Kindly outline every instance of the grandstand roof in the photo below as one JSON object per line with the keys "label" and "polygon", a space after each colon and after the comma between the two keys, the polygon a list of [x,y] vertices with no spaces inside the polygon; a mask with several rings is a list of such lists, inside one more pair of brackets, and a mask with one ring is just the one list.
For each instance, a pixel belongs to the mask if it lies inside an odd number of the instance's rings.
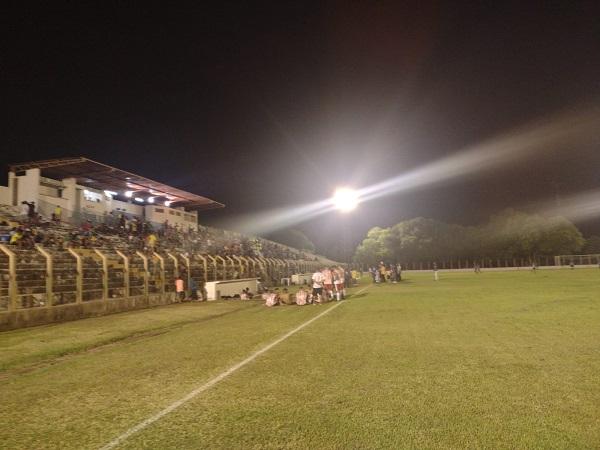
{"label": "grandstand roof", "polygon": [[120,193],[127,191],[133,191],[137,194],[141,193],[150,196],[163,197],[171,201],[171,205],[201,210],[221,208],[225,205],[205,197],[182,190],[150,179],[139,175],[94,161],[84,157],[71,157],[14,164],[10,165],[10,171],[17,172],[35,168],[40,169],[43,176],[55,179],[75,178],[80,185],[92,188],[114,191]]}

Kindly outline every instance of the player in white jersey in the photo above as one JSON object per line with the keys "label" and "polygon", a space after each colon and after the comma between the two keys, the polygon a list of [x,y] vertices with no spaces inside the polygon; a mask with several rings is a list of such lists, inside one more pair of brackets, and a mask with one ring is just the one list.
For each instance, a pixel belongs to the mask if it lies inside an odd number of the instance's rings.
{"label": "player in white jersey", "polygon": [[313,298],[313,302],[317,303],[321,303],[321,299],[323,294],[323,285],[324,279],[323,275],[320,271],[316,271],[312,276],[313,286],[312,296]]}
{"label": "player in white jersey", "polygon": [[345,298],[344,281],[344,272],[343,268],[339,267],[332,270],[334,281],[336,300],[339,301]]}
{"label": "player in white jersey", "polygon": [[334,295],[333,272],[328,268],[326,268],[322,270],[322,271],[325,294],[328,300],[329,299],[333,299]]}
{"label": "player in white jersey", "polygon": [[302,306],[307,304],[308,294],[308,292],[302,287],[301,287],[296,294],[296,304]]}

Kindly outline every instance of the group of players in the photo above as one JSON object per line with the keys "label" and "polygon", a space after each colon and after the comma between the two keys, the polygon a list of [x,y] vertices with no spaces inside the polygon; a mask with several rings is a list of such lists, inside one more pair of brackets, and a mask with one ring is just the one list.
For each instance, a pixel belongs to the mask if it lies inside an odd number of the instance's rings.
{"label": "group of players", "polygon": [[[312,292],[310,300],[307,294],[307,301],[310,301],[318,303],[329,300],[334,300],[339,301],[344,299],[346,294],[346,279],[352,280],[347,272],[341,267],[330,267],[315,272],[312,276]],[[297,304],[298,302],[298,294],[296,294]]]}
{"label": "group of players", "polygon": [[[301,286],[295,295],[295,303],[301,306],[309,304],[320,304],[326,301],[333,300],[340,301],[346,298],[346,286],[352,285],[353,275],[342,267],[327,267],[313,273],[311,278],[312,284],[312,292]],[[262,295],[266,306],[275,306],[280,304],[278,292],[269,291]],[[356,280],[360,276],[357,271]]]}

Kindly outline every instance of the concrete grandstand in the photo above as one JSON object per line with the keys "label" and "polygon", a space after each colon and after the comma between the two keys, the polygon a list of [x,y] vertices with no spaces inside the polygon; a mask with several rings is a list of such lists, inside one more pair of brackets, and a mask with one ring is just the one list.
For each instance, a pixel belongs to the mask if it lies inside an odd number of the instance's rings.
{"label": "concrete grandstand", "polygon": [[176,302],[175,280],[180,277],[185,281],[186,289],[216,280],[260,279],[264,286],[276,285],[293,274],[309,272],[331,261],[319,256],[260,238],[198,225],[197,211],[225,206],[213,200],[84,158],[69,158],[12,165],[9,174],[9,186],[0,190],[0,330],[91,316]]}

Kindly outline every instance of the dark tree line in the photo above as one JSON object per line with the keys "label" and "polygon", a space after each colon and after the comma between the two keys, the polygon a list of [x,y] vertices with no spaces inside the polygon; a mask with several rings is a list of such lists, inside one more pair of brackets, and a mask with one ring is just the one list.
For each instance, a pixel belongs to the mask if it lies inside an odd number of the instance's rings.
{"label": "dark tree line", "polygon": [[[494,258],[504,259],[521,258],[533,260],[542,256],[552,256],[566,254],[576,254],[586,246],[586,241],[579,230],[569,221],[563,217],[546,217],[511,210],[507,210],[490,218],[489,222],[481,226],[465,226],[441,222],[421,217],[401,222],[389,228],[372,228],[363,241],[356,249],[354,258],[356,262],[372,265],[379,261],[402,261],[407,262]],[[591,238],[586,247],[595,247],[597,243],[596,238]]]}

